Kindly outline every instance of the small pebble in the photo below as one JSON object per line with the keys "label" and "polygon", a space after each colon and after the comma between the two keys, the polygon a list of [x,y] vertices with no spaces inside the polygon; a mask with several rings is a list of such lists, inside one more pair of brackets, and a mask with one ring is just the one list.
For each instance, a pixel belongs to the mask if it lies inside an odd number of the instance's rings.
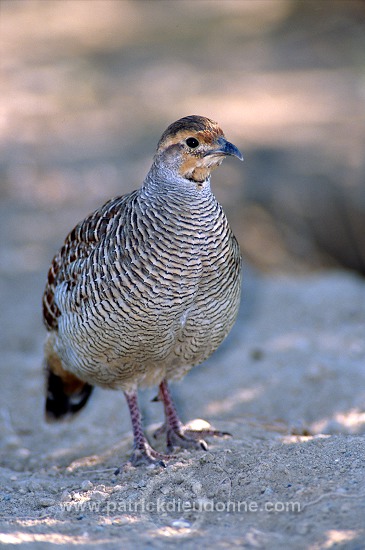
{"label": "small pebble", "polygon": [[38,501],[38,503],[39,505],[43,507],[48,507],[52,506],[56,504],[56,502],[54,499],[46,497],[42,498]]}
{"label": "small pebble", "polygon": [[92,494],[92,499],[98,501],[106,501],[104,500],[108,499],[108,496],[110,496],[106,493],[99,491],[94,491]]}
{"label": "small pebble", "polygon": [[299,535],[305,535],[309,532],[311,528],[310,524],[306,523],[303,523],[298,525],[296,530]]}
{"label": "small pebble", "polygon": [[29,449],[25,448],[17,448],[15,453],[16,457],[21,458],[27,458],[29,457],[31,453]]}
{"label": "small pebble", "polygon": [[112,524],[113,525],[125,525],[129,523],[129,519],[127,517],[121,516],[122,517],[115,518],[113,519]]}
{"label": "small pebble", "polygon": [[190,522],[187,522],[189,521],[182,519],[178,519],[180,520],[174,520],[171,525],[174,527],[179,529],[184,528],[190,528],[191,526]]}
{"label": "small pebble", "polygon": [[2,443],[8,450],[14,449],[18,449],[20,446],[20,441],[16,434],[8,434],[4,439]]}
{"label": "small pebble", "polygon": [[264,357],[264,352],[262,349],[256,348],[252,350],[251,351],[251,358],[256,361],[259,361],[263,359]]}
{"label": "small pebble", "polygon": [[85,491],[91,490],[93,488],[93,484],[90,480],[86,480],[82,482],[81,487],[82,490]]}
{"label": "small pebble", "polygon": [[28,490],[31,492],[39,492],[43,489],[40,483],[37,482],[32,480],[28,484]]}
{"label": "small pebble", "polygon": [[68,502],[72,500],[71,497],[70,493],[66,490],[65,489],[62,493],[60,498],[61,502]]}
{"label": "small pebble", "polygon": [[202,491],[202,484],[200,482],[196,481],[197,482],[193,482],[191,486],[192,491],[196,494],[194,495],[200,495]]}

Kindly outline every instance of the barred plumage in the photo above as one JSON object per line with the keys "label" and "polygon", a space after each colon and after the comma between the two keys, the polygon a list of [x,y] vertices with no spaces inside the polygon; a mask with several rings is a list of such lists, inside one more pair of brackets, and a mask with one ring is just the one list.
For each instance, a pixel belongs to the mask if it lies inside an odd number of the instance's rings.
{"label": "barred plumage", "polygon": [[[181,378],[189,370],[209,357],[230,331],[238,311],[241,281],[241,261],[239,248],[222,209],[210,190],[210,172],[228,154],[243,159],[237,148],[225,140],[222,130],[213,122],[203,117],[192,116],[181,119],[169,127],[162,136],[150,171],[140,189],[111,200],[75,227],[52,262],[43,299],[45,325],[49,331],[45,348],[48,373],[62,382],[56,393],[49,391],[47,402],[48,415],[57,417],[79,409],[75,404],[85,402],[85,389],[95,385],[121,389],[125,392],[131,413],[135,439],[134,464],[162,458],[148,444],[141,429],[136,397],[137,387],[160,384],[160,395],[165,407],[168,446],[205,446],[199,435],[185,432],[177,417],[167,390],[167,381]],[[57,405],[62,396],[63,408]]]}

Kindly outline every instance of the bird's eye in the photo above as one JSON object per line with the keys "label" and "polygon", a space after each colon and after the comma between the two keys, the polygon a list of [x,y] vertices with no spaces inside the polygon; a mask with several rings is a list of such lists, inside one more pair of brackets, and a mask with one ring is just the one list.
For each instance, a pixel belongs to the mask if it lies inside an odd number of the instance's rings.
{"label": "bird's eye", "polygon": [[190,137],[186,139],[186,143],[190,148],[194,148],[198,147],[199,143],[199,142],[196,138],[192,137]]}

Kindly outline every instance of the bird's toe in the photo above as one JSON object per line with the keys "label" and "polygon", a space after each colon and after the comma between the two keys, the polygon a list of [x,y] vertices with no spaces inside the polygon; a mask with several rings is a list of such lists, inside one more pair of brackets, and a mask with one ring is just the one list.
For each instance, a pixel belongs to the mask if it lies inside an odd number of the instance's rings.
{"label": "bird's toe", "polygon": [[176,447],[187,449],[207,450],[208,446],[205,440],[206,437],[231,437],[230,433],[214,429],[209,423],[201,420],[195,420],[184,426],[166,428],[166,425],[161,426],[155,433],[156,436],[166,434],[167,448],[171,450]]}
{"label": "bird's toe", "polygon": [[144,447],[136,448],[133,452],[131,457],[127,463],[123,466],[115,471],[116,475],[120,473],[125,467],[131,466],[135,467],[146,466],[153,467],[153,466],[165,468],[167,462],[176,457],[171,454],[164,454],[159,452],[155,450],[149,445],[145,445]]}

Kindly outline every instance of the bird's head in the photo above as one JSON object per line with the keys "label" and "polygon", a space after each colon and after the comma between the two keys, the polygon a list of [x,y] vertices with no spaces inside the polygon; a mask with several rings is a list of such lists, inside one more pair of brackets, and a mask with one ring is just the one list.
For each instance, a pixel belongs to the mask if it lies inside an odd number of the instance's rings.
{"label": "bird's head", "polygon": [[180,119],[169,126],[163,134],[159,142],[155,158],[170,170],[174,170],[182,178],[194,182],[199,186],[208,181],[211,171],[222,163],[226,156],[231,155],[243,161],[243,156],[236,146],[226,140],[223,132],[216,122],[202,116],[192,115]]}

